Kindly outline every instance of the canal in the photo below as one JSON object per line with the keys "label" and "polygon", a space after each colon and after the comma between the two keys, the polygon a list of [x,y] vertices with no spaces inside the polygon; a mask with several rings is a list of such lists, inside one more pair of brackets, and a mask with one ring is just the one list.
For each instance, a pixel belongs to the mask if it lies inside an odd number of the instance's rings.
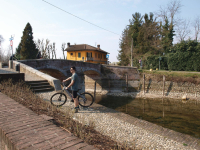
{"label": "canal", "polygon": [[102,105],[113,109],[130,115],[134,117],[148,121],[166,128],[179,132],[190,135],[192,136],[200,139],[200,100],[198,104],[196,101],[188,100],[187,101],[171,99],[155,99],[151,98],[151,99],[140,98],[124,97],[120,96],[102,95],[96,95],[96,99],[95,102]]}

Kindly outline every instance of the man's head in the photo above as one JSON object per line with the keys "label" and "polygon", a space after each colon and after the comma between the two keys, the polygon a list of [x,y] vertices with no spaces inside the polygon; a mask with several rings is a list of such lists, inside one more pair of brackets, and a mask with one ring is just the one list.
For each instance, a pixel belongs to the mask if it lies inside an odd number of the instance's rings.
{"label": "man's head", "polygon": [[77,70],[76,69],[74,66],[70,68],[70,72],[73,73]]}

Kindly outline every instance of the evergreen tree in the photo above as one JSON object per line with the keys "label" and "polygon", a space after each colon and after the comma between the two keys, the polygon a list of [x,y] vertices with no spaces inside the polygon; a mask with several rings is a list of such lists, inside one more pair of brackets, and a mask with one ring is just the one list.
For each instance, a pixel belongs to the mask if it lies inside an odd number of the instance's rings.
{"label": "evergreen tree", "polygon": [[133,38],[133,46],[139,45],[138,44],[137,39],[139,32],[140,28],[142,25],[142,18],[143,18],[140,13],[137,12],[131,16],[133,17],[131,21],[130,19],[129,32],[129,37],[132,38]]}
{"label": "evergreen tree", "polygon": [[127,26],[127,29],[126,27],[122,33],[122,38],[120,40],[119,46],[121,50],[119,52],[117,58],[119,61],[119,65],[121,65],[125,66],[129,64],[129,60],[128,56],[130,53],[130,45],[128,37],[129,28]]}
{"label": "evergreen tree", "polygon": [[139,33],[137,38],[138,46],[137,52],[141,54],[145,54],[145,53],[150,51],[151,53],[156,54],[158,53],[158,48],[160,44],[160,35],[159,27],[160,29],[158,22],[157,22],[152,18],[154,17],[153,13],[150,13],[150,15],[146,14],[144,16],[144,22],[140,28]]}
{"label": "evergreen tree", "polygon": [[35,44],[33,40],[33,37],[32,28],[30,24],[31,23],[27,23],[27,24],[23,32],[23,35],[21,39],[21,44],[20,57],[21,55],[20,59],[36,59],[36,56],[38,52],[38,49],[37,49]]}
{"label": "evergreen tree", "polygon": [[169,26],[169,22],[167,18],[165,20],[165,24],[166,25],[162,26],[162,34],[161,32],[162,36],[162,46],[165,53],[168,53],[172,45],[173,40],[173,36],[175,35],[174,33],[173,26],[171,23]]}
{"label": "evergreen tree", "polygon": [[16,49],[15,57],[16,57],[19,61],[21,57],[20,53],[21,49],[21,41]]}
{"label": "evergreen tree", "polygon": [[130,63],[128,57],[127,59],[127,55],[124,55],[126,54],[122,51],[124,50],[120,50],[118,54],[117,59],[119,60],[119,64],[118,65],[122,66],[126,66]]}
{"label": "evergreen tree", "polygon": [[169,27],[169,35],[168,35],[170,42],[170,48],[173,44],[173,40],[175,35],[174,33],[175,33],[174,29],[174,25],[171,23]]}

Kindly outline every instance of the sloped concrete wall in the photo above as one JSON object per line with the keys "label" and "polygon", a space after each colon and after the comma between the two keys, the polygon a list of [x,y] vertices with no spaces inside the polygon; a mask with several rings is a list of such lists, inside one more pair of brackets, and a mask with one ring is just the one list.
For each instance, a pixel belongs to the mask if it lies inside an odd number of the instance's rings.
{"label": "sloped concrete wall", "polygon": [[43,78],[43,79],[48,81],[50,84],[50,85],[54,87],[56,91],[62,90],[61,89],[61,85],[59,80],[50,76],[39,71],[29,66],[19,62],[15,61],[13,61],[13,67],[15,68],[12,68],[16,70],[16,68],[19,64],[19,67],[20,73],[31,74],[33,76],[37,76]]}
{"label": "sloped concrete wall", "polygon": [[[97,86],[96,91],[99,92],[118,92],[127,91],[127,87],[129,92],[130,91],[135,91],[138,89],[139,85],[139,81],[140,79],[138,70],[136,67],[116,66],[103,65],[99,64],[89,63],[78,61],[65,60],[53,59],[54,60],[48,59],[36,59],[34,60],[23,60],[17,61],[27,66],[32,67],[32,69],[25,69],[25,70],[20,68],[20,71],[22,71],[30,73],[28,70],[32,70],[31,72],[34,73],[33,68],[34,70],[45,69],[53,69],[57,70],[61,72],[67,77],[71,76],[70,69],[73,66],[77,67],[76,68],[77,72],[81,79],[81,84],[82,82],[85,86],[85,90],[88,91],[94,91],[94,87],[95,81]],[[38,71],[36,74],[38,75]]]}

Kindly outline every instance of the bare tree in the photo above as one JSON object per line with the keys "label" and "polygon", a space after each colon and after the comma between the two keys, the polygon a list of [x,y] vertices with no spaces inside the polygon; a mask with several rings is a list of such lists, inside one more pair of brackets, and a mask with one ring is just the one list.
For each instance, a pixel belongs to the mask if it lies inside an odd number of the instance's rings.
{"label": "bare tree", "polygon": [[38,39],[35,43],[36,43],[36,48],[41,52],[42,58],[49,59],[50,58],[49,54],[50,56],[49,47],[50,40],[46,39],[45,43],[43,39],[42,40]]}
{"label": "bare tree", "polygon": [[43,39],[42,40],[38,39],[38,41],[35,41],[36,45],[36,48],[41,52],[42,58],[47,59],[53,59],[55,58],[56,60],[56,56],[55,43],[52,43],[51,45],[50,40],[46,39],[45,43]]}
{"label": "bare tree", "polygon": [[2,35],[0,35],[0,43],[4,41],[4,39]]}
{"label": "bare tree", "polygon": [[53,49],[52,50],[54,54],[56,60],[56,54],[55,43],[53,43]]}
{"label": "bare tree", "polygon": [[62,43],[61,49],[62,49],[63,53],[63,57],[65,60],[65,56],[64,52],[66,44],[67,43]]}
{"label": "bare tree", "polygon": [[176,26],[179,21],[180,21],[179,18],[175,18],[175,16],[179,13],[180,13],[181,6],[182,8],[181,1],[179,0],[174,0],[170,2],[169,2],[167,6],[168,7],[164,7],[160,6],[160,10],[159,11],[155,13],[157,18],[161,18],[162,22],[164,22],[166,18],[170,18],[171,22],[169,23],[171,24],[175,26]]}
{"label": "bare tree", "polygon": [[5,40],[4,39],[2,35],[0,35],[0,61],[2,61],[2,55],[3,55],[1,43]]}
{"label": "bare tree", "polygon": [[171,1],[168,5],[167,10],[169,11],[171,22],[172,25],[176,25],[176,23],[180,20],[176,19],[178,20],[174,20],[176,14],[180,13],[180,8],[182,7],[181,2],[182,1],[175,0],[173,1]]}
{"label": "bare tree", "polygon": [[199,16],[197,17],[196,18],[194,22],[195,34],[195,40],[197,41],[198,40],[198,36],[200,32],[200,17]]}
{"label": "bare tree", "polygon": [[158,12],[155,12],[156,18],[161,18],[161,21],[164,22],[167,16],[167,19],[169,17],[168,14],[167,8],[160,6],[160,8]]}
{"label": "bare tree", "polygon": [[38,39],[39,40],[35,41],[36,47],[38,50],[42,52],[43,48],[43,38],[42,40]]}
{"label": "bare tree", "polygon": [[0,54],[1,58],[0,61],[8,65],[8,64],[11,54],[12,51],[10,46],[9,45],[7,49],[5,49],[1,48],[0,50]]}
{"label": "bare tree", "polygon": [[188,35],[192,32],[191,31],[189,27],[190,25],[190,21],[188,20],[182,20],[182,22],[178,25],[177,32],[177,36],[179,40],[180,41],[184,41],[187,36],[190,36]]}
{"label": "bare tree", "polygon": [[49,54],[50,56],[49,48],[48,48],[50,41],[51,40],[46,39],[46,42],[44,43],[43,52],[42,54],[43,58],[49,59],[50,58]]}

